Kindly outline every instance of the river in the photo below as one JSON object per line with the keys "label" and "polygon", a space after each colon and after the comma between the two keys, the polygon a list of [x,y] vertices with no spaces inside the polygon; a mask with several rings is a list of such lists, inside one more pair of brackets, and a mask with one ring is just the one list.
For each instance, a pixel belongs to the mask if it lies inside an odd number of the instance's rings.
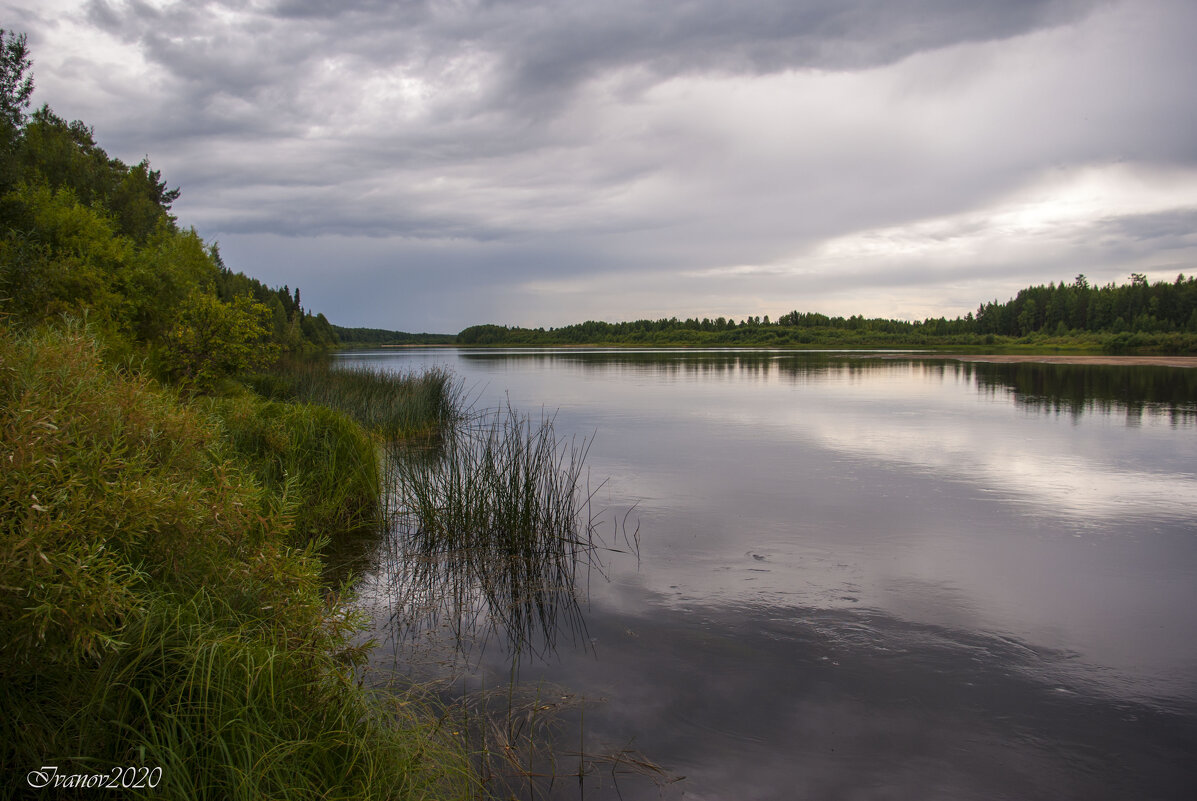
{"label": "river", "polygon": [[461,653],[443,618],[427,632],[398,634],[386,603],[386,560],[367,559],[360,602],[374,617],[378,671],[397,668],[422,680],[439,674],[464,693],[514,687],[556,723],[556,765],[535,764],[528,794],[552,798],[826,799],[1191,799],[1197,787],[1197,369],[973,363],[832,353],[677,351],[403,349],[342,354],[343,362],[403,371],[444,364],[457,375],[478,409],[502,404],[549,417],[564,441],[587,438],[591,507],[602,544],[578,588],[581,618],[556,635],[556,647],[514,657],[499,631],[470,642]]}

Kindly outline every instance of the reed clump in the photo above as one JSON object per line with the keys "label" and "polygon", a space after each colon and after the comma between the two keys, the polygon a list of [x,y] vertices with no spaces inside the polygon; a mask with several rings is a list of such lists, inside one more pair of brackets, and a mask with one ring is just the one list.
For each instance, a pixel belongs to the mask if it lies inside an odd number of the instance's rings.
{"label": "reed clump", "polygon": [[595,534],[583,464],[590,441],[559,441],[551,417],[535,420],[508,408],[472,415],[446,434],[435,449],[419,450],[400,443],[391,449],[386,462],[390,495],[385,498],[392,526],[395,565],[390,568],[406,597],[428,603],[430,593],[437,596],[430,605],[452,610],[452,623],[459,628],[484,619],[505,629],[506,640],[517,649],[552,649],[559,631],[580,632],[582,625],[576,590],[579,574],[593,564]]}
{"label": "reed clump", "polygon": [[[15,773],[4,777],[7,789],[25,787],[25,772],[51,763],[68,773],[102,772],[116,766],[162,767],[161,785],[139,794],[170,798],[466,798],[474,791],[464,750],[429,716],[399,698],[386,702],[362,692],[354,676],[366,653],[357,644],[359,621],[323,589],[315,543],[295,538],[298,494],[269,486],[243,456],[245,443],[234,443],[206,405],[183,399],[132,371],[105,366],[97,343],[82,329],[14,333],[0,323],[0,679],[0,763]],[[265,411],[265,422],[243,425],[253,436],[284,432],[303,443],[302,420],[312,419],[331,432],[340,425],[322,413],[251,407],[224,416]]]}
{"label": "reed clump", "polygon": [[447,369],[435,367],[422,372],[398,373],[357,365],[341,365],[331,358],[293,359],[284,359],[269,373],[254,377],[251,382],[256,391],[270,399],[296,401],[328,407],[343,412],[370,431],[378,433],[384,440],[405,439],[432,436],[457,424],[461,407],[460,387]]}

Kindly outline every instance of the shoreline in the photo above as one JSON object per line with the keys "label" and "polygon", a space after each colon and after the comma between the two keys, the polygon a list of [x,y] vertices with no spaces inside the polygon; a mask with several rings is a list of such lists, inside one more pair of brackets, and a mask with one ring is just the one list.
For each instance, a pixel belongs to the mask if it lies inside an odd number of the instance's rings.
{"label": "shoreline", "polygon": [[981,354],[911,349],[895,350],[859,348],[796,348],[761,346],[720,346],[617,344],[497,345],[420,344],[406,343],[337,348],[334,352],[346,353],[384,349],[415,349],[426,348],[478,350],[563,350],[596,349],[617,351],[638,349],[653,350],[661,349],[738,351],[771,350],[797,353],[810,352],[832,353],[850,358],[870,358],[894,360],[928,359],[999,363],[1032,363],[1107,366],[1154,366],[1188,368],[1197,368],[1197,356],[1010,353]]}

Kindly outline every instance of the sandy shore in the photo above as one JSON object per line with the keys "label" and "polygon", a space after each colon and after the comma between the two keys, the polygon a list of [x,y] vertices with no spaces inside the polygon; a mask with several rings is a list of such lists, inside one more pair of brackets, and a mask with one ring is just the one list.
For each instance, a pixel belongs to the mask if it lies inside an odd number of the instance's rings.
{"label": "sandy shore", "polygon": [[1093,365],[1154,366],[1197,368],[1197,356],[1141,356],[1006,354],[911,353],[905,354],[881,355],[880,358],[905,359],[939,359],[975,362],[1016,363],[1020,362],[1035,363]]}

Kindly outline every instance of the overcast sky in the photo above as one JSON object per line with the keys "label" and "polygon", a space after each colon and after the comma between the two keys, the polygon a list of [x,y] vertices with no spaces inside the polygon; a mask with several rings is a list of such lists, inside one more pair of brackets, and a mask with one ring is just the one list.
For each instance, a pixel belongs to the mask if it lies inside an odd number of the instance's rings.
{"label": "overcast sky", "polygon": [[451,333],[479,321],[536,326],[649,317],[778,315],[791,310],[904,318],[964,314],[985,300],[1005,300],[1023,286],[1087,274],[1093,282],[1124,281],[1133,270],[1159,280],[1197,271],[1197,6],[1193,0],[736,0],[557,2],[330,0],[93,0],[0,0],[0,27],[28,33],[38,103],[91,125],[108,153],[134,163],[146,156],[183,195],[174,207],[180,222],[219,244],[228,264],[272,284],[301,286],[304,304],[341,324]]}

